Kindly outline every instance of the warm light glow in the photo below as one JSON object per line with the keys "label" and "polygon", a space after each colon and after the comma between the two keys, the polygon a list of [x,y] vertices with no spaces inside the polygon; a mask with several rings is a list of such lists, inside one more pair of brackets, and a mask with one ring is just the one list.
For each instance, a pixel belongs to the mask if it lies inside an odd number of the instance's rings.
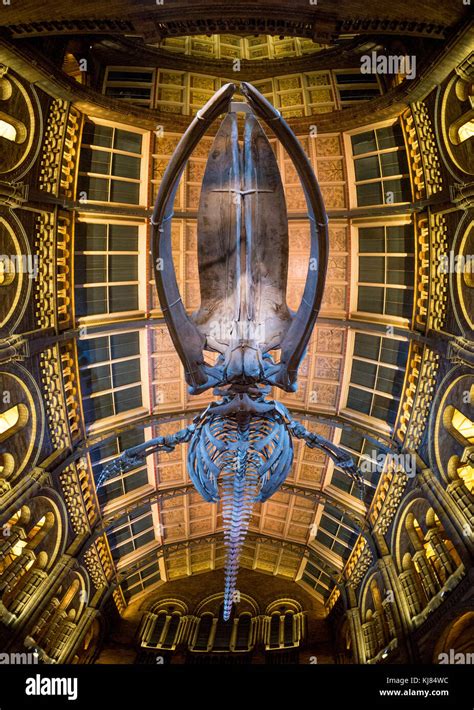
{"label": "warm light glow", "polygon": [[20,415],[20,410],[18,404],[4,412],[0,416],[0,435],[5,433],[14,427],[19,423]]}
{"label": "warm light glow", "polygon": [[451,423],[453,429],[459,433],[469,444],[474,444],[474,422],[473,422],[461,412],[454,407],[453,411]]}
{"label": "warm light glow", "polygon": [[460,144],[470,138],[474,137],[474,120],[470,120],[462,125],[458,130],[459,140]]}
{"label": "warm light glow", "polygon": [[26,546],[27,542],[23,540],[19,540],[12,548],[12,554],[16,556],[17,557],[21,554],[24,547]]}
{"label": "warm light glow", "polygon": [[15,142],[17,137],[17,132],[15,127],[11,124],[5,121],[0,119],[0,138],[4,138],[10,141]]}

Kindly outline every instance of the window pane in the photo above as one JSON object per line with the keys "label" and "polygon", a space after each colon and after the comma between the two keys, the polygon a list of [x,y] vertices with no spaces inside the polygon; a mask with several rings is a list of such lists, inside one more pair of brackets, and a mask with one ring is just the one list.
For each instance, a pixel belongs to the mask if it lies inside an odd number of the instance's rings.
{"label": "window pane", "polygon": [[414,295],[413,294],[413,290],[409,289],[399,289],[387,288],[386,293],[386,307],[385,309],[387,314],[406,318],[410,318],[412,313]]}
{"label": "window pane", "polygon": [[138,280],[138,261],[137,257],[126,255],[113,255],[109,257],[109,282],[134,281]]}
{"label": "window pane", "polygon": [[324,513],[321,518],[320,527],[321,528],[335,535],[337,532],[340,524],[332,520],[327,516]]}
{"label": "window pane", "polygon": [[332,548],[334,542],[332,538],[321,530],[319,530],[316,536],[316,538],[320,543],[324,545],[330,549]]}
{"label": "window pane", "polygon": [[76,251],[107,251],[107,227],[103,224],[93,224],[77,222],[75,228]]}
{"label": "window pane", "polygon": [[347,407],[353,409],[362,413],[369,414],[372,400],[372,393],[367,392],[354,387],[349,387],[349,393],[347,403]]}
{"label": "window pane", "polygon": [[400,387],[399,378],[400,371],[399,371],[382,366],[380,366],[377,378],[377,384],[376,389],[394,396],[398,396],[400,393]]}
{"label": "window pane", "polygon": [[122,545],[118,548],[112,550],[112,555],[113,559],[117,559],[126,555],[134,551],[134,547],[132,542],[128,542],[123,545]]}
{"label": "window pane", "polygon": [[371,183],[356,186],[357,196],[357,200],[358,206],[365,206],[382,204],[382,190],[381,185],[379,182]]}
{"label": "window pane", "polygon": [[106,89],[105,94],[114,98],[130,100],[149,100],[151,93],[151,87],[128,87],[108,86]]}
{"label": "window pane", "polygon": [[138,310],[138,286],[111,286],[109,289],[109,309],[111,313],[117,313],[125,311],[131,311]]}
{"label": "window pane", "polygon": [[370,131],[358,134],[351,137],[353,153],[354,155],[358,155],[373,151],[375,151],[377,147],[375,139],[375,135],[374,131]]}
{"label": "window pane", "polygon": [[384,199],[387,204],[403,202],[411,202],[411,193],[410,182],[408,178],[401,178],[403,179],[385,180],[383,184]]}
{"label": "window pane", "polygon": [[110,366],[108,364],[92,367],[84,373],[84,380],[88,382],[92,392],[99,392],[111,388]]}
{"label": "window pane", "polygon": [[95,177],[79,176],[78,183],[78,193],[85,192],[87,196],[87,199],[96,201],[107,202],[109,198],[108,194],[109,186],[109,180]]}
{"label": "window pane", "polygon": [[355,173],[357,181],[366,180],[375,178],[380,177],[379,161],[377,156],[372,156],[370,157],[362,158],[355,160]]}
{"label": "window pane", "polygon": [[378,313],[383,314],[384,310],[384,291],[383,287],[360,286],[358,292],[358,310],[373,313]]}
{"label": "window pane", "polygon": [[112,175],[134,179],[139,179],[140,175],[140,159],[133,157],[119,154],[115,154],[112,163]]}
{"label": "window pane", "polygon": [[138,251],[138,226],[110,225],[109,228],[109,249],[112,251]]}
{"label": "window pane", "polygon": [[372,228],[359,228],[359,252],[378,253],[383,253],[385,250],[385,246],[384,227],[376,227]]}
{"label": "window pane", "polygon": [[119,477],[119,479],[115,480],[110,483],[107,483],[104,487],[100,488],[98,493],[99,501],[102,505],[114,499],[123,495],[123,488],[122,481]]}
{"label": "window pane", "polygon": [[132,71],[118,70],[114,70],[108,72],[107,79],[108,82],[116,82],[120,81],[125,82],[137,82],[148,83],[152,81],[152,72],[148,71],[142,71],[136,70]]}
{"label": "window pane", "polygon": [[388,227],[386,228],[387,232],[387,251],[394,253],[413,253],[414,249],[414,242],[413,225],[409,224],[404,225],[400,225]]}
{"label": "window pane", "polygon": [[377,140],[379,149],[381,150],[399,146],[404,146],[403,133],[400,125],[398,123],[383,128],[377,129]]}
{"label": "window pane", "polygon": [[357,333],[355,338],[354,355],[358,355],[367,359],[378,360],[380,344],[380,338],[376,336],[368,335],[360,333]]}
{"label": "window pane", "polygon": [[139,154],[141,153],[142,139],[142,135],[140,134],[127,131],[120,129],[115,130],[114,148],[116,149]]}
{"label": "window pane", "polygon": [[106,394],[93,398],[87,398],[83,400],[84,414],[87,425],[88,424],[98,419],[108,417],[113,415],[113,403],[111,394]]}
{"label": "window pane", "polygon": [[117,414],[142,406],[142,400],[141,387],[139,386],[119,391],[114,393],[115,406]]}
{"label": "window pane", "polygon": [[389,153],[381,154],[382,176],[400,175],[408,174],[408,167],[406,157],[404,151],[394,151]]}
{"label": "window pane", "polygon": [[336,469],[334,469],[332,475],[331,484],[339,489],[348,493],[352,493],[353,484],[352,480],[348,477],[343,474]]}
{"label": "window pane", "polygon": [[413,257],[388,257],[387,264],[387,283],[394,284],[413,285],[414,275],[414,261]]}
{"label": "window pane", "polygon": [[359,281],[369,283],[385,283],[385,258],[383,257],[367,256],[369,257],[359,257]]}
{"label": "window pane", "polygon": [[113,202],[129,204],[139,204],[139,184],[123,181],[111,180],[111,201]]}
{"label": "window pane", "polygon": [[118,438],[120,449],[121,451],[144,442],[144,430],[134,429],[120,435]]}
{"label": "window pane", "polygon": [[116,359],[124,357],[127,357],[139,354],[139,334],[135,331],[130,333],[124,333],[119,335],[111,336],[111,341],[112,359]]}
{"label": "window pane", "polygon": [[381,357],[381,361],[398,366],[405,367],[408,353],[408,343],[393,339],[384,338],[382,346]]}
{"label": "window pane", "polygon": [[112,147],[112,143],[113,129],[110,127],[97,124],[87,121],[84,126],[84,128],[82,140],[83,144],[88,144],[106,147]]}
{"label": "window pane", "polygon": [[95,287],[83,288],[80,287],[75,289],[75,304],[76,316],[81,317],[89,315],[95,315],[107,312],[107,294],[105,286],[93,286]]}
{"label": "window pane", "polygon": [[138,488],[147,484],[148,482],[147,469],[143,469],[139,471],[124,478],[124,484],[125,492],[127,493]]}
{"label": "window pane", "polygon": [[131,525],[133,535],[136,535],[152,527],[153,523],[152,515],[149,514],[144,516],[139,520],[135,522]]}
{"label": "window pane", "polygon": [[109,359],[108,337],[99,337],[82,341],[79,343],[80,365],[82,366],[88,364],[97,363]]}
{"label": "window pane", "polygon": [[399,403],[397,400],[390,400],[377,394],[374,398],[374,404],[372,414],[372,416],[385,421],[392,426],[395,422]]}
{"label": "window pane", "polygon": [[370,389],[374,387],[377,368],[375,364],[359,360],[355,360],[353,363],[351,377],[351,382],[357,384],[361,385]]}
{"label": "window pane", "polygon": [[364,437],[356,432],[346,430],[342,432],[340,440],[341,445],[350,449],[354,451],[361,452],[364,444]]}
{"label": "window pane", "polygon": [[140,359],[128,360],[113,364],[112,367],[113,381],[114,387],[118,387],[140,381]]}
{"label": "window pane", "polygon": [[105,255],[76,255],[75,262],[76,284],[89,283],[103,283],[107,281],[106,270],[106,259]]}
{"label": "window pane", "polygon": [[83,148],[81,152],[80,167],[80,171],[85,172],[98,173],[108,175],[110,171],[110,163],[111,153],[104,151],[87,148]]}

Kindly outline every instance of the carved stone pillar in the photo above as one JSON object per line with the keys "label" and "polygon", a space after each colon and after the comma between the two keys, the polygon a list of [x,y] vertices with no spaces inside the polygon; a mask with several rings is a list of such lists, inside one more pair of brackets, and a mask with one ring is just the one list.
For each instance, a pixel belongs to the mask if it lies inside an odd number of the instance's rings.
{"label": "carved stone pillar", "polygon": [[[12,549],[18,542],[26,540],[26,535],[25,531],[22,527],[14,525],[9,528],[10,529],[5,528],[2,536],[0,533],[0,559],[8,555]],[[7,532],[8,530],[8,534],[4,534]]]}
{"label": "carved stone pillar", "polygon": [[48,572],[42,583],[31,595],[25,604],[18,629],[23,628],[30,623],[35,627],[39,622],[40,619],[49,606],[50,600],[54,597],[54,593],[61,581],[68,573],[75,563],[75,559],[67,555],[63,555],[55,564],[53,568]]}
{"label": "carved stone pillar", "polygon": [[450,496],[430,469],[424,469],[419,475],[420,487],[426,497],[432,505],[449,537],[455,546],[459,555],[465,562],[469,563],[474,553],[474,537],[466,535],[466,526],[472,525],[472,518],[467,518],[463,512],[456,503],[454,499]]}
{"label": "carved stone pillar", "polygon": [[58,661],[60,661],[62,655],[67,646],[70,639],[72,639],[77,626],[76,622],[66,617],[59,622],[56,629],[56,632],[50,640],[48,644],[49,653],[50,657]]}
{"label": "carved stone pillar", "polygon": [[10,611],[18,618],[21,616],[26,606],[36,592],[47,577],[47,573],[43,570],[39,569],[32,569],[25,582],[25,584],[20,591],[15,593],[15,597],[9,605]]}
{"label": "carved stone pillar", "polygon": [[392,616],[396,631],[396,636],[404,636],[408,635],[412,627],[410,610],[400,581],[400,577],[394,560],[391,554],[384,538],[380,533],[374,532],[374,538],[381,556],[377,562],[386,590],[393,592],[394,601],[392,604]]}
{"label": "carved stone pillar", "polygon": [[436,578],[433,570],[427,558],[424,550],[419,550],[412,556],[420,575],[424,590],[429,600],[439,591],[439,584]]}
{"label": "carved stone pillar", "polygon": [[377,639],[376,624],[375,620],[371,620],[362,624],[362,629],[367,659],[369,660],[376,656],[378,648]]}
{"label": "carved stone pillar", "polygon": [[410,569],[401,573],[399,577],[409,609],[410,615],[412,617],[417,615],[421,612],[425,605],[427,600],[422,587],[420,585],[415,569]]}
{"label": "carved stone pillar", "polygon": [[[462,479],[459,476],[457,479],[450,482],[447,487],[446,491],[452,498],[459,509],[463,514],[467,520],[474,521],[474,495],[469,490]],[[468,524],[465,528],[465,532],[471,532],[471,537],[474,536],[474,522],[472,525]]]}
{"label": "carved stone pillar", "polygon": [[[2,499],[2,512],[0,522],[6,522],[31,498],[48,482],[50,476],[49,472],[36,466],[27,476],[24,476],[6,491]],[[2,554],[1,543],[0,545],[0,555]]]}
{"label": "carved stone pillar", "polygon": [[29,565],[36,560],[33,550],[23,549],[21,553],[6,569],[0,580],[0,592],[7,593],[15,586],[15,582],[19,580],[25,573]]}
{"label": "carved stone pillar", "polygon": [[84,611],[72,632],[67,639],[67,643],[63,645],[62,650],[58,656],[58,661],[61,663],[70,663],[73,657],[77,652],[80,645],[94,620],[99,616],[99,610],[87,607]]}
{"label": "carved stone pillar", "polygon": [[456,566],[450,554],[445,542],[439,533],[440,532],[434,528],[430,528],[425,537],[427,541],[431,543],[432,548],[441,566],[445,572],[446,579],[455,571]]}
{"label": "carved stone pillar", "polygon": [[358,664],[362,664],[366,662],[366,652],[361,622],[360,613],[358,607],[349,609],[345,612],[347,618],[351,636],[354,660],[354,663]]}

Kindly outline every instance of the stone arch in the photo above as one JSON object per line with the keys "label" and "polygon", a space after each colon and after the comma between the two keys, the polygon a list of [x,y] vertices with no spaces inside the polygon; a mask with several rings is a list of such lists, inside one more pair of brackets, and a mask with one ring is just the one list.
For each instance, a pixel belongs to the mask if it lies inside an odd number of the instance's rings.
{"label": "stone arch", "polygon": [[[456,661],[456,654],[471,654],[471,663],[474,658],[474,611],[462,611],[456,618],[452,619],[447,623],[439,636],[433,652],[433,663],[448,663],[467,662],[460,655]],[[441,654],[446,654],[442,658]]]}
{"label": "stone arch", "polygon": [[4,530],[8,530],[9,534],[2,539],[0,543],[2,561],[0,565],[0,580],[1,608],[9,624],[20,617],[39,594],[41,588],[58,557],[62,548],[64,532],[60,510],[52,499],[40,496],[31,499],[11,516],[4,526]]}

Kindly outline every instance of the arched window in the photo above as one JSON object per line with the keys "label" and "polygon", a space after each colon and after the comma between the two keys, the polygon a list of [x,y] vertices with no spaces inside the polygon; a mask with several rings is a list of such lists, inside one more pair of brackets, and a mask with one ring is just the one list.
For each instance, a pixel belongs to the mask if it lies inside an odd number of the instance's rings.
{"label": "arched window", "polygon": [[194,650],[207,650],[210,635],[213,624],[213,615],[210,613],[204,613],[199,622],[198,630],[195,642],[193,646]]}
{"label": "arched window", "polygon": [[219,612],[213,646],[213,650],[229,650],[234,623],[235,609],[233,606],[230,618],[226,621],[223,619],[223,605],[222,604]]}
{"label": "arched window", "polygon": [[474,444],[474,422],[460,411],[451,405],[449,405],[446,409],[443,416],[444,422],[446,427],[455,438],[463,444]]}
{"label": "arched window", "polygon": [[169,622],[165,637],[161,645],[161,648],[166,649],[171,649],[175,643],[176,636],[178,629],[180,621],[180,614],[176,612],[173,613]]}
{"label": "arched window", "polygon": [[0,442],[4,441],[14,434],[26,425],[29,415],[26,405],[22,404],[17,404],[0,414]]}
{"label": "arched window", "polygon": [[235,646],[235,650],[247,650],[250,645],[251,619],[251,614],[245,613],[240,615],[238,622],[236,639]]}
{"label": "arched window", "polygon": [[280,643],[280,614],[274,613],[271,618],[270,629],[270,648],[279,647]]}
{"label": "arched window", "polygon": [[163,611],[159,613],[154,625],[152,632],[146,643],[147,646],[151,646],[155,647],[159,644],[161,637],[166,621],[166,613],[167,612]]}
{"label": "arched window", "polygon": [[456,456],[451,457],[448,466],[453,472],[457,471],[457,475],[463,480],[468,489],[472,492],[474,491],[474,457],[470,448],[474,443],[474,422],[462,412],[453,406],[448,404],[443,414],[443,422],[444,426],[449,432],[465,449],[462,457]]}
{"label": "arched window", "polygon": [[284,646],[294,646],[294,636],[293,632],[294,622],[294,617],[293,612],[285,612],[283,627],[284,631]]}

